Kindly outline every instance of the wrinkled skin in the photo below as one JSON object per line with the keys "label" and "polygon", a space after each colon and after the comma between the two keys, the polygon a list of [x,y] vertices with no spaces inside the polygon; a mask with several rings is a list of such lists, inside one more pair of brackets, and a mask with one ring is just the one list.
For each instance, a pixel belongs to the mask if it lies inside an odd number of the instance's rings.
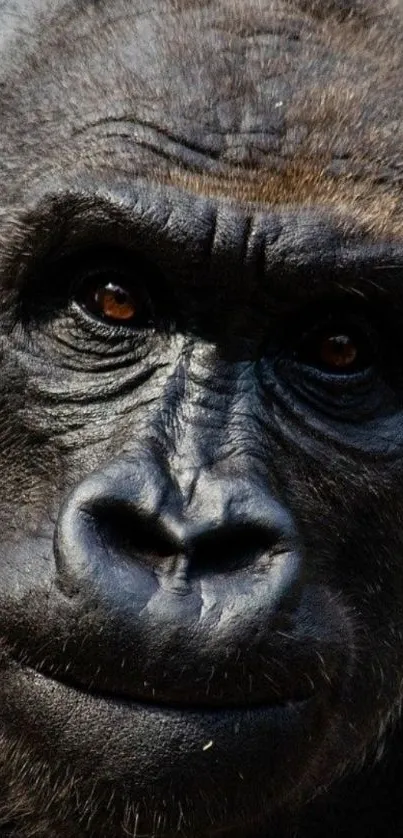
{"label": "wrinkled skin", "polygon": [[212,838],[309,838],[344,835],[393,837],[403,834],[400,714],[403,677],[403,342],[401,154],[403,139],[403,10],[394,0],[177,0],[95,1],[4,0],[0,4],[0,314],[1,370],[0,495],[0,836],[55,838]]}

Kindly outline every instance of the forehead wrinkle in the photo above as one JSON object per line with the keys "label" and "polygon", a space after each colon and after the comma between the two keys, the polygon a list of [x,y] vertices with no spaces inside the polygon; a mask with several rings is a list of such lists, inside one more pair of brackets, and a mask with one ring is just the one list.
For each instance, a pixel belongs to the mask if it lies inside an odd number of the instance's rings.
{"label": "forehead wrinkle", "polygon": [[396,241],[403,237],[403,204],[400,190],[374,183],[369,176],[359,181],[347,178],[333,178],[327,174],[325,166],[316,165],[310,161],[301,161],[297,159],[287,162],[280,170],[272,169],[252,170],[242,169],[217,175],[206,172],[198,173],[175,168],[157,178],[159,182],[166,183],[206,197],[231,200],[248,205],[256,205],[260,208],[281,209],[287,207],[312,209],[322,207],[328,209],[341,225],[346,224],[348,233],[354,232],[379,236],[384,240]]}
{"label": "forehead wrinkle", "polygon": [[[81,9],[88,26],[74,26],[68,38],[63,25],[63,50],[58,35],[57,14],[49,17],[33,64],[28,63],[23,85],[24,95],[32,97],[33,133],[37,132],[37,141],[25,146],[24,173],[31,173],[31,166],[56,167],[82,153],[95,165],[136,165],[136,143],[121,150],[118,140],[105,146],[101,137],[77,150],[75,141],[81,128],[105,111],[105,120],[124,114],[127,120],[152,122],[156,128],[202,147],[205,160],[194,165],[229,168],[233,161],[235,174],[218,178],[186,175],[191,191],[271,205],[331,206],[341,217],[346,212],[367,231],[397,239],[402,229],[399,189],[393,185],[395,162],[401,157],[402,109],[399,83],[403,69],[402,13],[383,2],[344,0],[271,0],[222,0],[208,3],[179,0],[159,4],[166,14],[150,15],[151,37],[137,37],[131,42],[131,27],[146,10],[158,10],[158,2],[137,2],[134,11],[130,3],[118,0],[110,14],[123,23],[117,39],[112,38],[112,27],[99,25],[109,16],[108,3],[79,3],[75,1],[60,4],[61,9]],[[2,182],[6,191],[19,188],[11,174],[20,148],[19,130],[25,123],[18,102],[20,80],[11,75],[5,86],[11,105],[3,124]],[[272,28],[279,15],[301,29],[298,40],[289,39]],[[70,73],[88,66],[91,70],[83,88],[76,83],[73,96],[65,97]],[[41,113],[48,96],[57,98],[56,119],[49,132],[49,115]],[[368,14],[376,9],[385,11],[380,26],[368,26]],[[344,166],[343,177],[329,178],[326,167]],[[236,166],[241,161],[255,172],[251,176]],[[100,47],[88,36],[92,27],[99,36]],[[158,180],[159,163],[150,170],[150,178]],[[105,65],[105,49],[108,56],[108,74],[97,71]],[[386,181],[384,187],[374,184],[375,174]],[[349,12],[341,25],[338,12]],[[77,99],[82,102],[82,113],[77,114]],[[360,10],[366,10],[366,26]],[[166,181],[179,177],[170,173]]]}

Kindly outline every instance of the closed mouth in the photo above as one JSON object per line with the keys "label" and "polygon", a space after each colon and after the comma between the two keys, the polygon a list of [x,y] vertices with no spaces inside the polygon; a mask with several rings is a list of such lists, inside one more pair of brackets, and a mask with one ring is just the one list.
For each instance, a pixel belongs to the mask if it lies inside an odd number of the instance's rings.
{"label": "closed mouth", "polygon": [[116,705],[160,709],[176,712],[213,713],[247,712],[262,711],[299,711],[315,701],[316,696],[311,693],[310,695],[296,694],[291,697],[282,697],[277,699],[248,701],[211,700],[207,695],[204,701],[182,701],[155,693],[143,694],[136,694],[99,687],[90,682],[86,686],[72,677],[62,676],[58,673],[48,673],[27,665],[22,667],[28,676],[43,679],[48,682],[57,684],[66,689],[86,697]]}

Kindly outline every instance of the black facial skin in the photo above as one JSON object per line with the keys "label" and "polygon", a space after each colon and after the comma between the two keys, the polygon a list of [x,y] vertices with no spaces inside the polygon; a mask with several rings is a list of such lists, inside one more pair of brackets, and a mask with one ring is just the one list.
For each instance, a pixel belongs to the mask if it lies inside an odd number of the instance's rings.
{"label": "black facial skin", "polygon": [[174,0],[59,0],[4,0],[0,4],[0,521],[0,838],[327,838],[331,836],[394,838],[403,834],[401,704],[403,693],[403,267],[401,177],[403,138],[403,10],[395,0]]}

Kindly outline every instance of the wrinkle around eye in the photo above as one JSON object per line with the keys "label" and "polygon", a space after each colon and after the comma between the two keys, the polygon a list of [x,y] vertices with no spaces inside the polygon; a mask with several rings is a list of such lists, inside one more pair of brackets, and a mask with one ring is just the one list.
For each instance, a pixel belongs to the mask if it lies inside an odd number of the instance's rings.
{"label": "wrinkle around eye", "polygon": [[36,376],[27,387],[36,401],[43,400],[48,404],[57,407],[70,404],[92,404],[105,401],[105,398],[112,399],[132,394],[152,379],[158,372],[157,366],[149,366],[144,369],[118,376],[114,373],[92,378],[87,382],[77,378],[76,369],[66,369],[73,375],[56,378],[51,382],[41,383]]}
{"label": "wrinkle around eye", "polygon": [[[122,334],[119,330],[115,331],[94,320],[94,325],[82,324],[73,313],[57,315],[39,329],[32,330],[30,339],[45,356],[50,352],[58,366],[86,372],[99,372],[124,368],[145,362],[152,352],[155,334],[143,331]],[[87,320],[86,315],[83,314],[82,320]]]}
{"label": "wrinkle around eye", "polygon": [[344,376],[337,374],[318,373],[314,370],[289,363],[278,369],[278,382],[282,397],[295,397],[317,414],[321,414],[325,418],[351,424],[364,423],[396,411],[399,407],[398,397],[373,367],[361,374]]}

